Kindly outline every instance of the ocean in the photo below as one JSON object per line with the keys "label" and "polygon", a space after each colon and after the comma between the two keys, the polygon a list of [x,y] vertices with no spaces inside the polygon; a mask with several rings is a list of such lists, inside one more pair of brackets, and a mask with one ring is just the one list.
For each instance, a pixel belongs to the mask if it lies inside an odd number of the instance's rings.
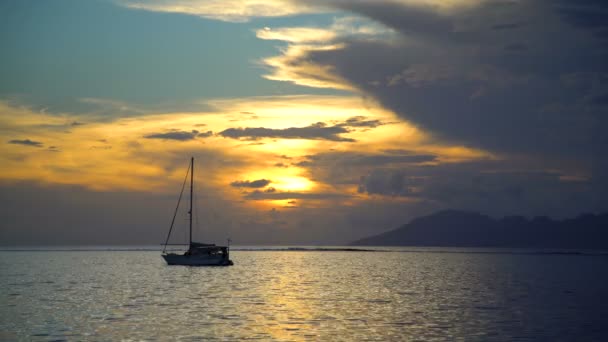
{"label": "ocean", "polygon": [[158,250],[100,248],[80,250],[0,250],[0,341],[230,341],[251,340],[274,341],[430,341],[434,340],[501,341],[607,341],[608,335],[608,255],[603,253],[489,249],[410,248],[378,248],[374,251],[291,250],[284,248],[234,247],[230,257],[236,265],[229,267],[198,267],[166,266]]}

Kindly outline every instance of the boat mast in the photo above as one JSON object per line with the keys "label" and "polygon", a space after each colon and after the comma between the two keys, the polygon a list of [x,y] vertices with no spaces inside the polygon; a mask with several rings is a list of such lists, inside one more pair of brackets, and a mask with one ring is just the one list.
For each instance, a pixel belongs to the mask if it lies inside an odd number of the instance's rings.
{"label": "boat mast", "polygon": [[194,159],[192,156],[191,161],[191,167],[190,182],[190,201],[189,222],[189,244],[192,245],[192,219],[193,199],[193,184],[194,164]]}

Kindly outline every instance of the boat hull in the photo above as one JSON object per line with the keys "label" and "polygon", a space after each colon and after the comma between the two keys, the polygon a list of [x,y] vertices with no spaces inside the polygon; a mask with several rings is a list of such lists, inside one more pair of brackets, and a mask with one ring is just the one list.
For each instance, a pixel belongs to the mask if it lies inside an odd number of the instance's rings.
{"label": "boat hull", "polygon": [[213,256],[203,255],[191,255],[169,254],[164,254],[162,256],[168,265],[198,266],[230,266],[234,263],[230,260],[225,258]]}

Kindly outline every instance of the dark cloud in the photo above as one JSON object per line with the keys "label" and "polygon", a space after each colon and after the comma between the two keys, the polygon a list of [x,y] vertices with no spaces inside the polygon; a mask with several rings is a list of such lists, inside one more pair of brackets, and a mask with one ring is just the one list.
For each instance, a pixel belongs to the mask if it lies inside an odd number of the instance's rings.
{"label": "dark cloud", "polygon": [[566,22],[576,27],[588,29],[608,28],[608,4],[605,2],[584,2],[574,3],[571,1],[564,2],[562,4],[558,1],[556,5],[557,9],[556,10]]}
{"label": "dark cloud", "polygon": [[358,191],[360,193],[376,194],[394,196],[408,196],[413,193],[407,185],[405,176],[403,171],[395,170],[374,169],[369,175],[362,176],[359,184]]}
{"label": "dark cloud", "polygon": [[[237,139],[255,140],[265,138],[299,139],[320,140],[340,141],[345,142],[354,142],[354,139],[342,137],[341,134],[349,133],[351,128],[373,128],[387,124],[379,120],[369,120],[364,116],[356,116],[348,119],[342,122],[336,122],[333,126],[329,126],[325,123],[321,122],[305,127],[292,127],[284,129],[273,129],[260,127],[256,128],[229,128],[219,133],[222,137]],[[291,157],[283,156],[282,158],[288,159]]]}
{"label": "dark cloud", "polygon": [[[404,169],[418,165],[438,162],[437,156],[428,154],[418,154],[404,150],[393,150],[393,154],[385,153],[369,154],[345,152],[329,152],[312,155],[294,165],[307,169],[310,178],[336,187],[345,186],[349,188],[359,186],[359,192],[381,194],[404,195],[409,191],[403,187],[389,191],[388,186],[396,186],[397,176],[391,181],[375,181],[379,178],[373,172],[388,172],[395,169],[397,173],[402,174]],[[379,182],[385,183],[381,191]],[[384,171],[373,171],[380,168]]]}
{"label": "dark cloud", "polygon": [[[593,183],[588,179],[572,179],[561,173],[553,171],[531,171],[526,168],[520,169],[511,163],[503,161],[477,161],[463,163],[428,165],[418,165],[389,168],[375,168],[359,178],[358,192],[375,196],[402,197],[415,202],[426,203],[437,208],[453,208],[480,211],[493,215],[546,215],[554,217],[567,217],[590,211],[598,212],[607,210],[606,205],[598,202],[592,189]],[[342,175],[346,180],[350,176]]]}
{"label": "dark cloud", "polygon": [[522,43],[513,43],[511,44],[505,45],[504,49],[508,51],[515,52],[521,52],[526,51],[528,50],[528,46],[526,44]]}
{"label": "dark cloud", "polygon": [[309,160],[305,160],[292,164],[293,165],[303,167],[309,167],[313,165],[313,162]]}
{"label": "dark cloud", "polygon": [[165,133],[155,133],[144,136],[144,138],[151,139],[173,140],[182,141],[194,140],[200,133],[196,130],[192,130],[191,132],[183,131],[172,131]]}
{"label": "dark cloud", "polygon": [[344,127],[365,127],[374,128],[386,124],[379,120],[366,120],[366,116],[357,116],[348,119],[342,123],[337,124],[337,126]]}
{"label": "dark cloud", "polygon": [[213,136],[213,132],[211,131],[206,131],[208,132],[203,132],[198,134],[197,136],[203,138],[207,138]]}
{"label": "dark cloud", "polygon": [[403,155],[407,156],[411,155],[415,155],[416,153],[412,151],[403,149],[387,149],[379,151],[386,154],[397,155]]}
{"label": "dark cloud", "polygon": [[[571,180],[559,172],[510,169],[505,162],[488,161],[423,167],[416,170],[408,170],[407,175],[417,195],[425,200],[438,203],[447,208],[482,211],[492,215],[546,215],[554,217],[564,217],[577,215],[583,212],[605,210],[594,201],[591,182],[585,179]],[[425,175],[417,178],[416,175]]]}
{"label": "dark cloud", "polygon": [[520,27],[522,25],[519,23],[507,23],[503,24],[498,24],[492,25],[492,29],[495,30],[502,30],[515,29]]}
{"label": "dark cloud", "polygon": [[[594,145],[601,141],[597,135],[608,130],[605,109],[588,107],[584,100],[591,94],[602,94],[608,90],[607,83],[595,83],[592,88],[564,88],[560,81],[561,74],[576,73],[598,75],[608,71],[608,45],[594,37],[595,30],[575,30],[571,24],[596,28],[604,21],[605,6],[598,2],[591,2],[596,9],[602,6],[602,14],[583,14],[579,6],[556,6],[552,1],[487,2],[463,11],[441,12],[429,7],[383,2],[335,1],[335,6],[372,19],[398,31],[405,38],[399,42],[376,40],[351,36],[338,39],[335,43],[342,43],[344,48],[310,51],[293,58],[285,64],[305,61],[333,71],[339,77],[405,119],[432,133],[436,138],[501,153],[534,155],[541,158],[578,157],[581,163],[594,155]],[[549,113],[542,109],[551,104],[559,104],[561,111]],[[504,17],[510,18],[510,22],[504,23]],[[514,23],[526,23],[516,27]]]}
{"label": "dark cloud", "polygon": [[249,180],[243,181],[235,181],[229,184],[232,186],[235,187],[258,188],[262,188],[270,184],[272,180],[262,179],[258,179],[260,180],[248,181]]}
{"label": "dark cloud", "polygon": [[602,28],[604,29],[595,30],[594,32],[594,36],[600,39],[604,39],[604,40],[608,39],[608,28]]}
{"label": "dark cloud", "polygon": [[356,189],[361,194],[393,201],[395,197],[418,204],[423,207],[437,210],[449,208],[480,211],[493,215],[547,215],[555,217],[573,216],[586,211],[602,212],[608,209],[603,193],[606,189],[592,179],[589,173],[577,174],[579,167],[575,164],[570,164],[570,171],[557,171],[563,162],[558,159],[552,163],[535,159],[488,159],[446,163],[432,155],[416,154],[406,150],[390,149],[376,155],[332,152],[309,156],[298,164],[307,170],[309,178],[332,186],[337,189]]}
{"label": "dark cloud", "polygon": [[387,164],[408,164],[430,162],[435,161],[437,157],[435,155],[423,154],[399,155],[366,155],[360,154],[358,155],[352,155],[351,158],[345,157],[344,159],[345,165],[351,166],[360,165],[375,165],[375,166]]}
{"label": "dark cloud", "polygon": [[407,35],[421,34],[428,36],[444,34],[450,32],[454,29],[454,24],[451,18],[439,14],[429,6],[421,6],[416,4],[406,5],[394,2],[382,2],[338,0],[329,2],[341,9],[361,14]]}
{"label": "dark cloud", "polygon": [[576,72],[561,73],[560,77],[560,81],[564,87],[577,89],[578,91],[582,91],[586,92],[598,87],[605,87],[608,83],[608,72],[602,72],[598,73],[586,71],[580,71]]}
{"label": "dark cloud", "polygon": [[300,139],[321,140],[325,140],[347,142],[354,142],[354,139],[346,138],[339,135],[350,131],[341,126],[328,126],[324,123],[320,122],[310,126],[304,127],[294,127],[283,129],[273,129],[260,127],[258,128],[230,128],[218,133],[223,137],[235,139],[242,139],[255,140],[265,138]]}
{"label": "dark cloud", "polygon": [[41,142],[35,141],[28,139],[21,140],[15,139],[13,140],[8,141],[9,144],[15,144],[28,146],[37,147],[42,147],[43,145],[43,143]]}
{"label": "dark cloud", "polygon": [[600,94],[592,96],[591,95],[590,101],[591,103],[596,105],[607,106],[608,104],[608,93],[602,93],[604,94]]}
{"label": "dark cloud", "polygon": [[418,154],[404,150],[389,150],[393,153],[382,154],[384,153],[371,154],[348,152],[330,152],[307,156],[305,160],[296,164],[297,166],[306,167],[315,167],[331,165],[346,168],[366,166],[374,166],[374,167],[391,164],[411,164],[437,161],[437,156],[429,154]]}

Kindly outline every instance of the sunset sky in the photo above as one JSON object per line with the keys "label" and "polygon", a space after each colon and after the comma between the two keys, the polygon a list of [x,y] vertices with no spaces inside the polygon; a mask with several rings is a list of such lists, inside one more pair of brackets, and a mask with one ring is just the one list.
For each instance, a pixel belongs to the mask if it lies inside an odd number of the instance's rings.
{"label": "sunset sky", "polygon": [[608,4],[604,1],[526,0],[307,0],[106,0],[9,0],[0,2],[0,245],[83,244],[157,244],[164,240],[191,155],[195,160],[199,240],[222,243],[229,237],[237,244],[341,244],[398,227],[413,218],[447,208],[476,211],[496,217],[511,215],[565,217],[608,210]]}

